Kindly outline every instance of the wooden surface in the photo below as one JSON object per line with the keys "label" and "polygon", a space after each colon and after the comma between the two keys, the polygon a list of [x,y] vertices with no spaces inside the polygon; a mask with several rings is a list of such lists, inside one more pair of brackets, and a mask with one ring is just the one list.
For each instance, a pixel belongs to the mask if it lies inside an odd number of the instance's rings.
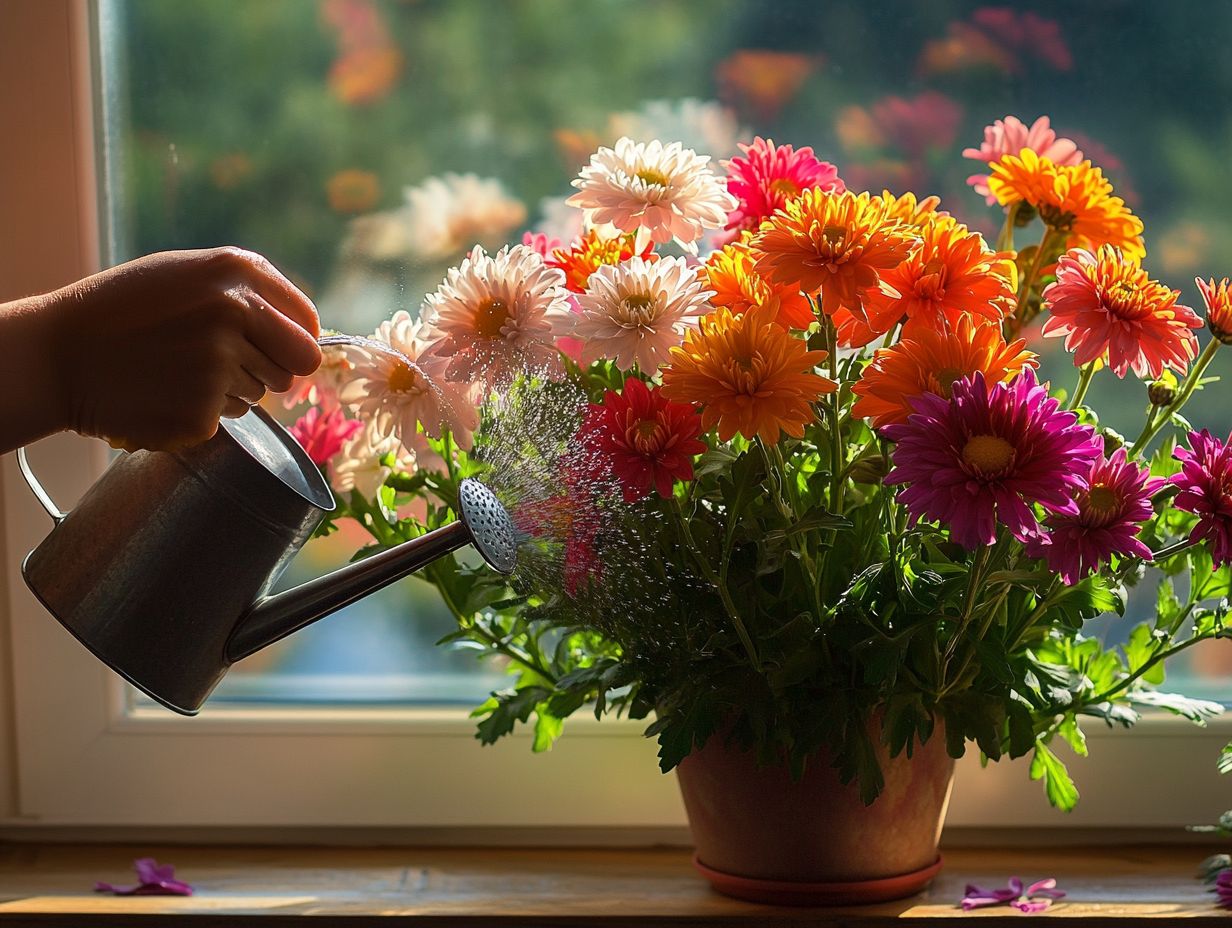
{"label": "wooden surface", "polygon": [[[956,906],[968,881],[985,887],[1001,885],[1013,874],[1029,881],[1053,875],[1069,896],[1040,917],[1081,920],[1087,925],[1124,925],[1127,919],[1230,919],[1193,874],[1209,848],[1136,846],[1082,849],[951,849],[942,874],[925,894],[896,903],[839,909],[784,909],[742,903],[714,894],[692,870],[688,852],[680,849],[593,849],[271,848],[9,845],[0,847],[0,928],[6,925],[109,926],[284,926],[311,915],[330,928],[379,924],[391,916],[422,926],[656,926],[710,925],[877,926],[908,918],[921,926],[974,918],[1009,921],[1028,917],[1006,907],[965,914]],[[140,855],[175,864],[178,876],[198,887],[194,897],[114,897],[90,892],[95,880],[131,883],[131,860]]]}

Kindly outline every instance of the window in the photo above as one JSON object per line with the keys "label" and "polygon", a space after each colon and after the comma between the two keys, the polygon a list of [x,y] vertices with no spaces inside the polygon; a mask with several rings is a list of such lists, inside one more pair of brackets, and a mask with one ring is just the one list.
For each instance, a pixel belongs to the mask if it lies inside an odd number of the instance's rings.
{"label": "window", "polygon": [[[1177,285],[1193,274],[1227,274],[1232,248],[1223,231],[1230,168],[1219,158],[1227,86],[1210,9],[1151,10],[1126,2],[1090,10],[1048,3],[1032,14],[899,3],[884,5],[624,0],[508,2],[359,0],[169,3],[152,0],[17,0],[0,13],[0,62],[27,63],[0,91],[31,144],[1,155],[6,196],[19,176],[40,178],[0,228],[0,265],[16,291],[46,289],[95,269],[100,241],[108,263],[153,250],[237,242],[265,253],[313,293],[329,326],[361,333],[400,306],[412,310],[474,237],[496,244],[553,222],[552,206],[592,147],[624,133],[678,138],[721,159],[754,131],[814,147],[839,165],[849,185],[940,190],[950,208],[977,224],[989,221],[957,155],[993,117],[1047,113],[1101,162],[1147,222],[1154,271]],[[431,649],[430,601],[408,581],[362,609],[330,618],[236,672],[199,719],[180,719],[135,698],[26,596],[16,565],[47,527],[7,461],[3,489],[18,777],[11,823],[106,825],[535,826],[680,826],[684,820],[671,780],[660,776],[638,723],[575,721],[551,755],[532,756],[525,738],[480,750],[462,706],[495,684],[469,657]],[[1073,765],[1085,801],[1070,818],[1051,813],[1019,764],[984,771],[969,757],[960,773],[950,825],[1123,825],[1125,770],[1159,785],[1160,806],[1140,811],[1140,825],[1207,821],[1221,809],[1214,759],[1229,734],[1220,724],[1203,733],[1161,717],[1130,733],[1095,733],[1091,759]],[[474,174],[488,207],[479,226],[418,227],[414,204],[439,195],[447,173]],[[55,493],[70,501],[106,463],[98,448],[65,437],[33,452]],[[1226,653],[1211,651],[1189,668],[1226,696]],[[1212,390],[1195,412],[1214,428],[1232,425]],[[1142,65],[1168,43],[1185,50],[1143,82]],[[323,545],[302,567],[314,573],[346,553]],[[1104,409],[1117,385],[1097,380]],[[66,229],[80,230],[79,246],[65,250]],[[1048,375],[1073,377],[1053,358]]]}

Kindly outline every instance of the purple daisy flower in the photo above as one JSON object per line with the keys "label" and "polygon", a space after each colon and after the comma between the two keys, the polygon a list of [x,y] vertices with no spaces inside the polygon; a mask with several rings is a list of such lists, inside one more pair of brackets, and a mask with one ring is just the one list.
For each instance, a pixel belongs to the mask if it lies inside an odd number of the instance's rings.
{"label": "purple daisy flower", "polygon": [[1029,543],[1027,552],[1034,557],[1046,556],[1049,567],[1058,573],[1066,584],[1077,583],[1113,554],[1137,556],[1146,560],[1152,560],[1152,551],[1137,537],[1143,522],[1153,516],[1151,498],[1167,481],[1162,478],[1150,478],[1149,469],[1128,461],[1125,449],[1120,447],[1109,459],[1102,456],[1102,438],[1096,438],[1101,454],[1093,463],[1086,478],[1086,486],[1075,493],[1077,514],[1055,513],[1047,517],[1048,534]]}
{"label": "purple daisy flower", "polygon": [[911,401],[915,410],[906,423],[884,426],[883,433],[897,444],[886,484],[907,484],[896,496],[916,520],[924,517],[949,525],[952,540],[969,549],[993,543],[998,519],[1021,541],[1036,539],[1041,532],[1031,504],[1038,503],[1050,512],[1076,516],[1080,512],[1073,493],[1085,488],[1091,465],[1101,454],[1093,429],[1077,424],[1076,415],[1061,409],[1029,368],[1009,382],[987,385],[980,371],[955,383],[949,401],[934,394],[924,394]]}
{"label": "purple daisy flower", "polygon": [[1205,541],[1209,546],[1215,566],[1220,566],[1232,560],[1232,450],[1227,443],[1221,442],[1204,429],[1200,432],[1191,432],[1189,438],[1190,450],[1178,447],[1174,452],[1174,457],[1182,462],[1182,470],[1170,479],[1180,490],[1173,504],[1179,509],[1197,514],[1200,520],[1191,533],[1190,540],[1195,543]]}

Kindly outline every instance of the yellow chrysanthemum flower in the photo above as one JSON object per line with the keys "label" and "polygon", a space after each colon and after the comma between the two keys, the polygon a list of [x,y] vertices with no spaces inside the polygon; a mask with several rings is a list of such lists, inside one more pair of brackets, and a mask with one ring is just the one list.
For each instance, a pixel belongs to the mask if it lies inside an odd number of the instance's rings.
{"label": "yellow chrysanthemum flower", "polygon": [[1117,247],[1127,254],[1140,259],[1145,256],[1142,221],[1129,210],[1123,199],[1114,195],[1112,186],[1100,169],[1086,161],[1070,166],[1060,166],[1025,147],[1018,155],[1008,155],[990,165],[989,189],[1002,206],[1025,202],[1035,209],[1050,228],[1067,235],[1066,249],[1081,248],[1093,251],[1106,244]]}

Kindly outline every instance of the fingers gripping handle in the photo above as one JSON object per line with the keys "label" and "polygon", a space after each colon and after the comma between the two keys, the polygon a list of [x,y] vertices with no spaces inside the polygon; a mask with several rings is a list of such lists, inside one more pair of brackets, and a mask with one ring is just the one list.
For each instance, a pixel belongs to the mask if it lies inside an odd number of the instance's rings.
{"label": "fingers gripping handle", "polygon": [[17,448],[16,456],[20,471],[34,495],[53,520],[58,523],[64,519],[67,514],[59,509],[35,475],[29,464],[26,453],[26,448]]}

